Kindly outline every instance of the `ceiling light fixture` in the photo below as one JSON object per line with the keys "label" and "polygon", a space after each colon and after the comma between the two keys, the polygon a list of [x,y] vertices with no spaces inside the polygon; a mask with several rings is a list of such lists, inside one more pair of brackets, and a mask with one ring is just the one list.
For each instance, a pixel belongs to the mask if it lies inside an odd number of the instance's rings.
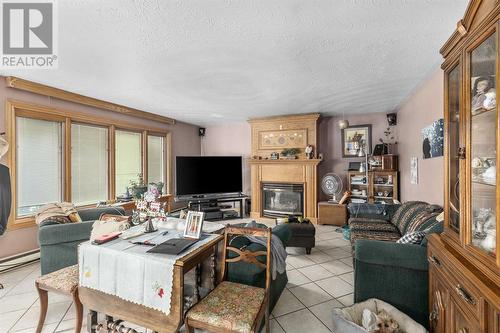
{"label": "ceiling light fixture", "polygon": [[340,129],[344,129],[349,127],[349,122],[346,118],[345,120],[345,113],[343,110],[342,119],[338,121],[338,125]]}

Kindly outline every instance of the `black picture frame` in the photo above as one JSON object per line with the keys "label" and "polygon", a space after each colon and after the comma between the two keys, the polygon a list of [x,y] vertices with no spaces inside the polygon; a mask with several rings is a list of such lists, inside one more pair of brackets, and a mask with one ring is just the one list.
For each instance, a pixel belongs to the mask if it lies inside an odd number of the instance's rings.
{"label": "black picture frame", "polygon": [[358,154],[359,149],[356,150],[354,149],[355,141],[351,140],[353,135],[357,134],[362,136],[366,141],[365,146],[365,154],[371,154],[372,136],[372,124],[365,124],[359,125],[351,126],[341,130],[342,154],[342,158],[350,158],[361,157]]}

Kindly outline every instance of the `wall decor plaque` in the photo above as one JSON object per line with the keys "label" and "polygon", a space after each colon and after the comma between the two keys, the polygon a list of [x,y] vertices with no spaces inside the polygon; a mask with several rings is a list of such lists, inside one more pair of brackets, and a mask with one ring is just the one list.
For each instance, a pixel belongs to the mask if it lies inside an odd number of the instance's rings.
{"label": "wall decor plaque", "polygon": [[259,134],[259,149],[268,149],[291,148],[304,148],[308,145],[307,140],[307,129],[297,129],[295,130],[282,130],[260,131]]}

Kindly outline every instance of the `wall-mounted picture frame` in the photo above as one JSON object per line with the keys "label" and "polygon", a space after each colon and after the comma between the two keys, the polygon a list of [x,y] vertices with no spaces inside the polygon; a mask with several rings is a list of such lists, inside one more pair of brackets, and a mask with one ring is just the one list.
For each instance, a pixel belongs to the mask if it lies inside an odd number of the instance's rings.
{"label": "wall-mounted picture frame", "polygon": [[341,130],[342,152],[342,157],[346,158],[357,157],[365,156],[365,154],[371,154],[372,134],[372,125],[368,124],[363,125],[359,125],[351,126],[347,128]]}
{"label": "wall-mounted picture frame", "polygon": [[183,236],[185,238],[200,239],[201,235],[204,217],[204,212],[192,211],[188,211],[188,213],[186,219],[186,223]]}

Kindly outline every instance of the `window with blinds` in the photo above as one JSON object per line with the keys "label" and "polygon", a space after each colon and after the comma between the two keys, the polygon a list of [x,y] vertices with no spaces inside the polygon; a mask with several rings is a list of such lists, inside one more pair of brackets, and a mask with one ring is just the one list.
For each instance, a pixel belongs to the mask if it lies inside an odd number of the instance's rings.
{"label": "window with blinds", "polygon": [[[164,137],[150,135],[147,142],[148,148],[148,183],[156,183],[160,182],[165,183],[165,168],[164,145]],[[161,189],[164,190],[165,186]]]}
{"label": "window with blinds", "polygon": [[62,145],[63,131],[62,123],[58,122],[18,117],[16,120],[16,138],[17,148],[16,152],[17,210],[18,217],[32,215],[44,204],[63,201],[63,149]]}
{"label": "window with blinds", "polygon": [[71,129],[71,183],[72,201],[76,206],[81,205],[94,204],[98,202],[107,200],[108,196],[108,128],[79,124],[72,124]]}
{"label": "window with blinds", "polygon": [[40,207],[46,204],[68,201],[79,207],[93,205],[101,201],[113,200],[126,193],[131,181],[137,181],[141,173],[146,183],[156,183],[163,182],[163,192],[166,192],[170,169],[170,135],[159,127],[142,126],[98,117],[94,118],[65,110],[48,108],[38,105],[31,105],[21,102],[6,101],[7,136],[11,144],[11,153],[7,157],[13,176],[11,180],[13,195],[12,228],[23,228],[35,225],[34,217]]}
{"label": "window with blinds", "polygon": [[126,193],[131,180],[138,181],[138,174],[142,174],[142,158],[141,137],[140,133],[126,131],[120,130],[115,131],[115,177],[116,195],[118,196]]}

